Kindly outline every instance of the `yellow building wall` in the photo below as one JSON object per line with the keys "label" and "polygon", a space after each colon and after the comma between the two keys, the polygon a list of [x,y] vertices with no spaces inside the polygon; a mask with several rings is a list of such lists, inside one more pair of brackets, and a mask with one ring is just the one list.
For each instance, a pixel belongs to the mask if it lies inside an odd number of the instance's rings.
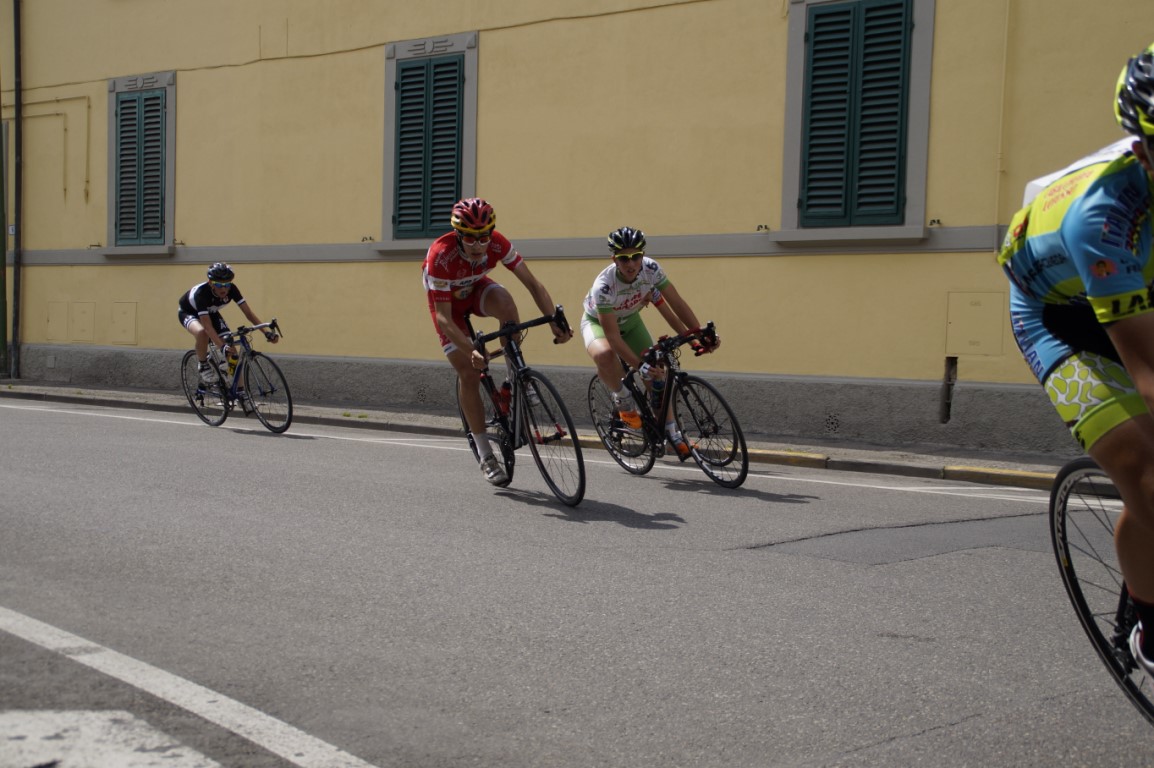
{"label": "yellow building wall", "polygon": [[[747,233],[781,226],[788,14],[805,10],[786,1],[726,0],[654,3],[649,0],[380,2],[376,0],[190,1],[149,5],[67,0],[25,2],[25,248],[30,251],[87,249],[107,239],[108,79],[170,69],[177,72],[176,242],[189,247],[352,243],[381,238],[385,51],[387,42],[478,31],[477,188],[498,206],[500,229],[511,238],[593,238],[627,222],[654,236]],[[663,259],[663,264],[702,319],[716,320],[725,341],[721,353],[694,365],[736,372],[938,380],[947,356],[957,357],[962,381],[1031,382],[1007,329],[1004,284],[990,250],[961,253],[828,253],[797,248],[794,256]],[[1027,181],[1119,137],[1109,104],[1113,81],[1125,58],[1148,43],[1148,0],[1111,0],[1107,8],[1080,0],[937,0],[935,11],[926,214],[935,227],[992,227],[1007,223]],[[237,264],[238,283],[262,317],[279,317],[286,332],[282,353],[440,360],[415,262]],[[203,278],[203,266],[118,264],[24,267],[22,342],[179,348],[189,343],[176,321],[176,297]],[[605,262],[596,259],[532,260],[531,266],[576,319],[584,292]],[[581,344],[532,346],[533,363],[587,365]],[[11,40],[0,39],[0,97],[5,121],[12,121]],[[515,279],[497,270],[528,315],[532,304]],[[12,0],[0,0],[0,21],[12,19]]]}
{"label": "yellow building wall", "polygon": [[[999,273],[985,267],[986,254],[873,256],[834,255],[776,258],[669,259],[662,265],[703,322],[714,320],[724,341],[718,355],[692,363],[696,368],[749,373],[939,379],[947,355],[959,357],[959,377],[985,381],[1014,381],[1000,370],[1013,347],[1004,324],[1005,296]],[[237,264],[237,284],[263,321],[276,316],[286,333],[277,353],[437,360],[442,359],[419,282],[419,264],[390,262],[374,264]],[[200,267],[26,267],[23,334],[27,343],[130,344],[144,348],[183,348],[190,340],[177,321],[176,303],[181,293],[205,278]],[[605,262],[579,259],[528,262],[577,327],[584,295]],[[589,365],[580,341],[556,347],[545,333],[535,332],[527,354],[536,364]],[[500,268],[493,275],[513,292],[524,318],[536,315],[532,301],[517,279]],[[139,323],[135,343],[120,337],[113,318],[132,305]],[[951,295],[983,297],[984,307],[949,314]],[[91,329],[62,328],[79,311],[92,314]],[[647,310],[646,322],[655,336],[668,331],[658,312]],[[224,316],[234,326],[246,321],[237,309],[227,308]],[[895,296],[891,276],[902,273],[901,293]],[[947,349],[951,333],[961,339]]]}

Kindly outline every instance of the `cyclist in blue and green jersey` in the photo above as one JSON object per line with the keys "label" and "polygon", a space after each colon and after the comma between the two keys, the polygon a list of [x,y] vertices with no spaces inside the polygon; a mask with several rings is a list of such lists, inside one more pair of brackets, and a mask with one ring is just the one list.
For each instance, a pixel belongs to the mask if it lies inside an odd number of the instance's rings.
{"label": "cyclist in blue and green jersey", "polygon": [[1013,217],[998,259],[1010,281],[1010,310],[1013,332],[1023,356],[1075,438],[1111,478],[1122,496],[1124,509],[1116,527],[1115,542],[1119,562],[1140,619],[1130,638],[1131,651],[1148,672],[1154,675],[1154,416],[1154,239],[1152,235],[1154,152],[1154,45],[1129,61],[1117,83],[1114,114],[1131,139],[1111,146],[1027,187],[1028,204]]}

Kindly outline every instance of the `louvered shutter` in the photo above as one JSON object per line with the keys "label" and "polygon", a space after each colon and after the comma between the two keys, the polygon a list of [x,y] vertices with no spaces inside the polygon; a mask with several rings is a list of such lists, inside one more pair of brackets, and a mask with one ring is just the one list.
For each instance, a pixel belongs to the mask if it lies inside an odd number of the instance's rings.
{"label": "louvered shutter", "polygon": [[799,214],[802,227],[827,227],[865,225],[891,225],[904,223],[905,151],[910,21],[908,0],[862,0],[858,2],[815,6],[810,9],[807,31],[806,105],[803,126],[802,184]]}
{"label": "louvered shutter", "polygon": [[163,244],[165,237],[164,211],[165,207],[165,90],[126,92],[117,95],[116,224],[116,245]]}
{"label": "louvered shutter", "polygon": [[441,57],[409,60],[398,63],[396,84],[396,132],[394,234],[399,238],[432,237],[446,232],[451,208],[460,195],[464,57],[459,54]]}

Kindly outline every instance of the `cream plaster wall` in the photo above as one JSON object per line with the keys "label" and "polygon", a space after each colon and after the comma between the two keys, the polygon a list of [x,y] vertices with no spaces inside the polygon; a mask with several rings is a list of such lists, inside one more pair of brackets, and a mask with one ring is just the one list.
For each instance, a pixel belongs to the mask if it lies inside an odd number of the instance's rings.
{"label": "cream plaster wall", "polygon": [[[784,0],[584,0],[577,2],[438,0],[417,4],[374,0],[204,0],[158,3],[38,0],[25,4],[26,250],[83,250],[106,239],[107,79],[153,71],[177,71],[176,238],[189,247],[353,243],[381,235],[385,44],[473,30],[479,33],[478,191],[498,205],[502,230],[513,239],[597,237],[626,222],[655,235],[742,233],[780,226],[787,13],[802,11]],[[1120,136],[1109,110],[1110,87],[1126,56],[1149,43],[1148,0],[937,0],[935,26],[927,216],[947,227],[991,227],[1008,222],[1027,181]],[[938,380],[947,350],[951,294],[1005,297],[991,250],[965,253],[820,254],[662,261],[702,319],[715,319],[725,340],[721,353],[695,366],[737,372]],[[417,261],[352,263],[237,264],[239,284],[261,314],[284,322],[283,353],[439,360],[419,281]],[[135,306],[137,347],[178,349],[189,342],[174,318],[178,294],[203,278],[203,266],[114,264],[95,266],[25,266],[22,331],[26,343],[126,343],[115,321]],[[1029,382],[1005,323],[983,353],[958,356],[962,381]],[[582,295],[604,262],[596,260],[531,261],[532,267],[576,318]],[[11,0],[0,0],[0,101],[11,120]],[[537,343],[530,358],[542,364],[586,365],[581,346]],[[61,306],[91,307],[91,338],[58,337]],[[532,305],[515,279],[498,271],[527,313]]]}

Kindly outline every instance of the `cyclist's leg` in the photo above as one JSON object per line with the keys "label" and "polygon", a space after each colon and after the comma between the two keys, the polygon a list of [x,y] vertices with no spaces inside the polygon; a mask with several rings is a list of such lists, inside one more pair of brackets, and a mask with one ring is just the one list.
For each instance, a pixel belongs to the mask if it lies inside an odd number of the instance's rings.
{"label": "cyclist's leg", "polygon": [[591,318],[586,314],[582,314],[581,327],[582,338],[587,352],[595,364],[598,377],[609,392],[614,393],[620,389],[624,371],[620,358],[614,351],[605,337],[604,330],[599,322]]}
{"label": "cyclist's leg", "polygon": [[179,318],[184,328],[194,337],[195,349],[198,361],[201,363],[206,363],[209,339],[208,335],[197,316],[180,311]]}
{"label": "cyclist's leg", "polygon": [[[1154,551],[1154,420],[1148,412],[1129,419],[1104,435],[1090,448],[1089,453],[1114,482],[1123,499],[1124,507],[1115,528],[1115,544],[1121,569],[1132,596],[1142,608],[1154,605],[1154,562],[1149,554]],[[1143,610],[1145,622],[1143,626],[1154,628],[1154,610]]]}
{"label": "cyclist's leg", "polygon": [[1079,442],[1110,477],[1122,497],[1123,509],[1115,528],[1115,545],[1121,570],[1144,627],[1154,627],[1154,562],[1148,557],[1154,545],[1154,421],[1128,375],[1119,363],[1093,353],[1074,353],[1045,379],[1046,391]]}
{"label": "cyclist's leg", "polygon": [[485,278],[477,284],[476,293],[475,314],[496,319],[502,324],[510,322],[519,323],[519,315],[516,303],[509,291],[504,286],[489,278]]}

